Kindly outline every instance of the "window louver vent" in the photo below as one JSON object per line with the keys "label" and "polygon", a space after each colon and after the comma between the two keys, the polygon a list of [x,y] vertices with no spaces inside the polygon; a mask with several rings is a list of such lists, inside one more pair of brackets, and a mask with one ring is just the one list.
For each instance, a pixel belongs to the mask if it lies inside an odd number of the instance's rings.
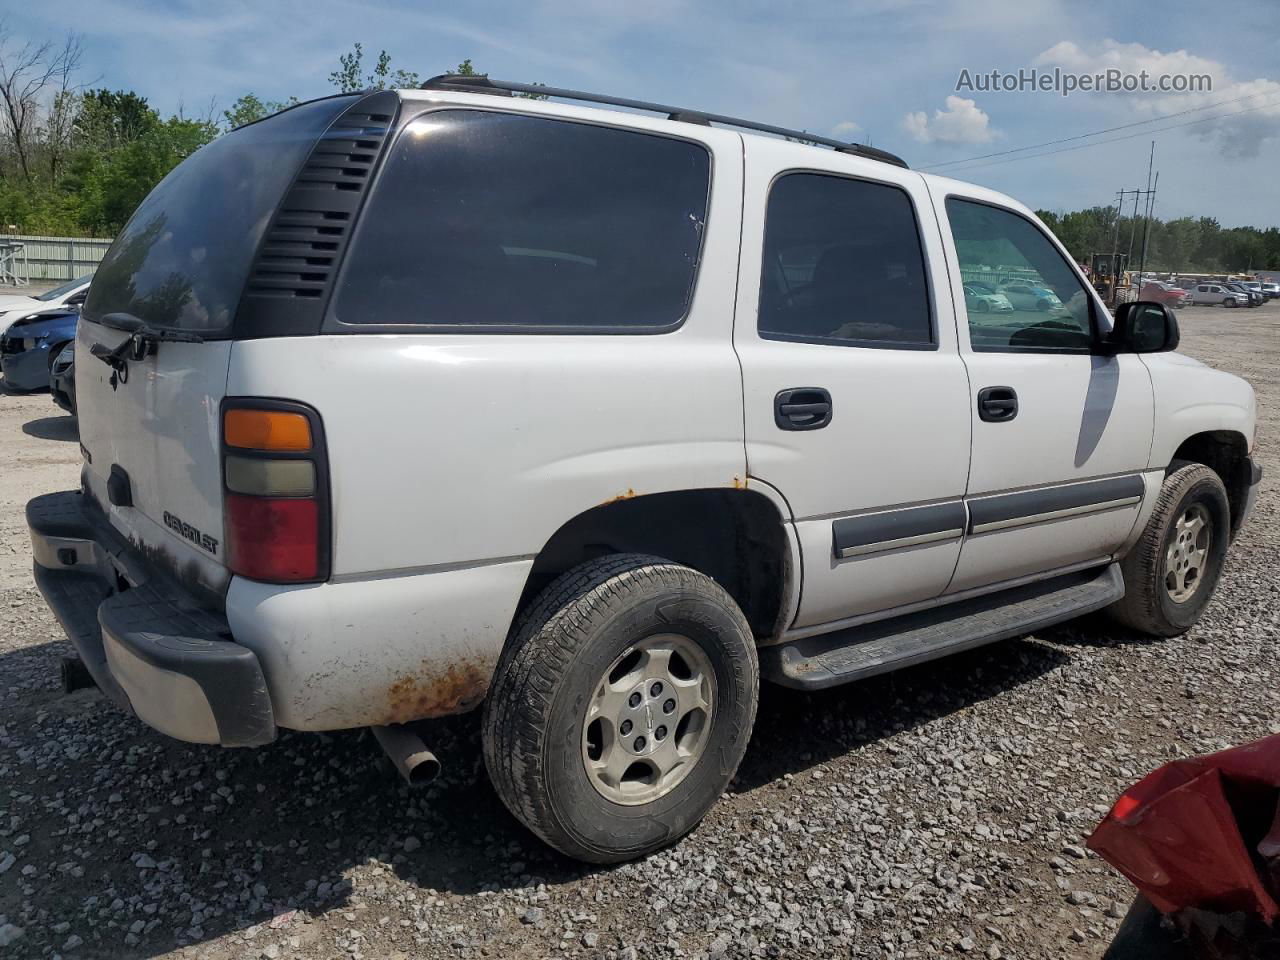
{"label": "window louver vent", "polygon": [[284,198],[258,250],[237,317],[237,327],[246,338],[315,332],[319,326],[323,304],[349,237],[351,227],[393,123],[398,103],[398,95],[388,91],[364,96],[337,118],[315,146]]}

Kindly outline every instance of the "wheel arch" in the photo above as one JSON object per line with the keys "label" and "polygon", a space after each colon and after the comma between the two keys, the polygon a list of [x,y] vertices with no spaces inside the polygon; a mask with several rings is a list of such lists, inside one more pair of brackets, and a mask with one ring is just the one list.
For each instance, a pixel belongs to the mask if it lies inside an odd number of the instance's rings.
{"label": "wheel arch", "polygon": [[1166,469],[1168,474],[1179,460],[1200,463],[1215,471],[1225,486],[1230,507],[1232,536],[1238,531],[1247,502],[1250,477],[1248,458],[1249,442],[1240,431],[1228,429],[1201,431],[1185,438],[1176,448]]}
{"label": "wheel arch", "polygon": [[611,554],[640,553],[662,557],[698,570],[719,583],[739,605],[759,643],[778,638],[794,616],[799,586],[799,555],[784,502],[756,489],[690,489],[626,497],[588,509],[562,524],[537,554],[516,608],[513,624],[546,586],[560,574],[581,563]]}

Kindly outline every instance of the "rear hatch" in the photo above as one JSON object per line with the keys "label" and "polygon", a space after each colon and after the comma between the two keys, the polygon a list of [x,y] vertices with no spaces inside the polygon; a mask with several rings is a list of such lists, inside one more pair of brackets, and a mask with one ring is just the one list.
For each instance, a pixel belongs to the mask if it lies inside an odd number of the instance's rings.
{"label": "rear hatch", "polygon": [[[93,281],[78,329],[75,372],[86,489],[108,513],[111,523],[137,547],[201,596],[221,594],[229,579],[224,550],[219,418],[235,339],[257,335],[237,319],[249,280],[264,273],[259,257],[264,235],[280,233],[279,207],[302,169],[314,166],[313,149],[355,97],[344,96],[308,103],[227,134],[197,150],[152,191],[111,246]],[[108,359],[93,354],[120,347],[140,327],[153,333],[142,350]],[[261,303],[245,313],[261,316]],[[287,289],[280,298],[303,296]]]}

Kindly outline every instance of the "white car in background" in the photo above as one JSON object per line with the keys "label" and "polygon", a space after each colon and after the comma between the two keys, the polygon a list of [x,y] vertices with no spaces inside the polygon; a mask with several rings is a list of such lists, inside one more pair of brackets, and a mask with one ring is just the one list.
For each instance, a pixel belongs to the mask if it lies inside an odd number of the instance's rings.
{"label": "white car in background", "polygon": [[963,286],[966,308],[976,312],[1012,312],[1014,308],[1010,301],[1003,293],[994,291],[983,283],[965,283]]}
{"label": "white car in background", "polygon": [[1248,306],[1249,300],[1247,295],[1234,290],[1221,283],[1202,283],[1189,291],[1188,301],[1193,304],[1202,305],[1216,305],[1220,304],[1226,307],[1237,307]]}
{"label": "white car in background", "polygon": [[0,296],[0,333],[7,329],[9,325],[20,317],[38,311],[63,306],[79,306],[85,301],[93,274],[87,274],[35,296],[21,295],[10,295]]}
{"label": "white car in background", "polygon": [[1005,296],[1015,309],[1047,311],[1053,308],[1062,306],[1062,302],[1055,292],[1043,286],[1021,279],[1003,281],[997,291]]}

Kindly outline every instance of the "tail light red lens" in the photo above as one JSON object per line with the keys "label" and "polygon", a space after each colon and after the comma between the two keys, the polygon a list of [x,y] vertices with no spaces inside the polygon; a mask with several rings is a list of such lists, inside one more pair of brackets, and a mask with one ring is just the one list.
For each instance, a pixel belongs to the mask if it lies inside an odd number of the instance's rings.
{"label": "tail light red lens", "polygon": [[328,498],[327,457],[321,420],[312,408],[290,401],[229,398],[223,404],[223,489],[226,554],[229,569],[245,578],[274,583],[316,582],[328,578],[330,514]]}
{"label": "tail light red lens", "polygon": [[318,505],[313,498],[267,498],[228,493],[225,498],[227,551],[228,563],[233,571],[251,579],[275,582],[313,581],[319,572],[318,544],[319,526]]}

